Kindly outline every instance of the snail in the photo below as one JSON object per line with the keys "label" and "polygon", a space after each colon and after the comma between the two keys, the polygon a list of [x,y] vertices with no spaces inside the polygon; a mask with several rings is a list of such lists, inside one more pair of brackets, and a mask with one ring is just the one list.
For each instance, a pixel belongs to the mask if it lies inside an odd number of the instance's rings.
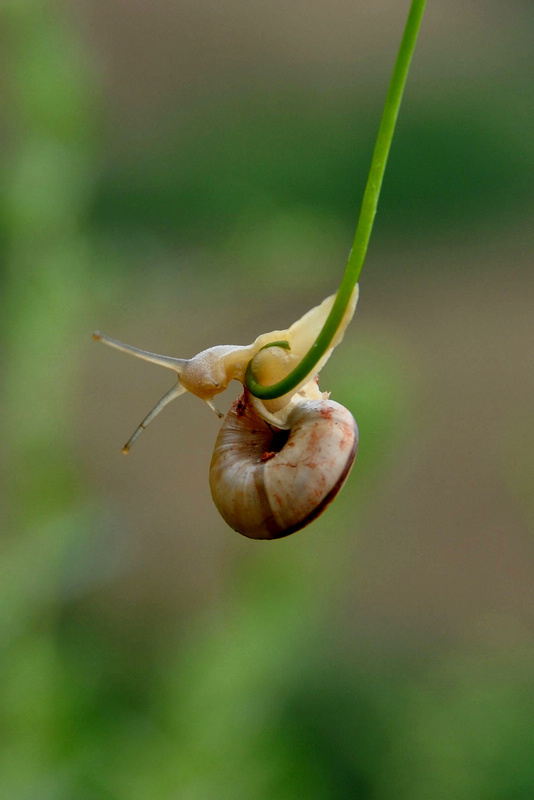
{"label": "snail", "polygon": [[126,454],[138,436],[168,403],[187,391],[199,396],[222,418],[212,399],[235,379],[246,387],[243,396],[236,401],[227,416],[217,439],[210,469],[210,484],[213,498],[220,512],[229,525],[246,536],[259,539],[279,538],[303,527],[319,514],[340,489],[350,470],[356,454],[358,439],[356,423],[350,413],[319,390],[316,377],[342,338],[355,310],[358,296],[358,284],[372,229],[385,170],[408,72],[423,15],[426,0],[412,0],[382,115],[352,246],[338,292],[308,312],[286,331],[275,331],[259,336],[250,346],[215,346],[188,359],[161,356],[127,345],[96,332],[94,338],[122,351],[173,370],[177,373],[177,383],[156,405],[139,426],[123,449]]}
{"label": "snail", "polygon": [[177,382],[161,399],[136,429],[123,449],[126,454],[141,433],[169,402],[188,391],[205,401],[220,418],[224,417],[212,401],[215,395],[225,390],[232,379],[244,384],[244,391],[227,414],[216,441],[210,468],[210,486],[213,499],[219,511],[230,527],[249,538],[260,539],[281,538],[305,526],[319,515],[340,490],[350,471],[356,455],[358,443],[358,429],[351,413],[319,389],[317,375],[341,340],[355,310],[359,293],[355,286],[336,332],[311,373],[304,375],[294,388],[279,397],[264,399],[254,396],[247,388],[247,367],[261,384],[268,387],[280,381],[298,365],[314,344],[331,312],[336,296],[332,295],[306,313],[289,328],[260,335],[250,346],[224,345],[212,347],[189,359],[174,358],[148,352],[95,332],[93,338],[121,351],[177,372]]}

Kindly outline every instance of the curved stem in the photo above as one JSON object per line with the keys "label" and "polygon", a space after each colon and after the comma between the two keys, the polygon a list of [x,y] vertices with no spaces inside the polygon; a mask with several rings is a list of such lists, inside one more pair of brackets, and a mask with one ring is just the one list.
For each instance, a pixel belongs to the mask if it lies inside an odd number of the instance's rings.
{"label": "curved stem", "polygon": [[269,386],[261,385],[253,376],[252,361],[247,366],[245,384],[253,395],[262,399],[274,399],[291,391],[310,374],[330,345],[340,324],[355,286],[361,273],[373,225],[384,174],[410,64],[424,12],[426,0],[412,0],[411,6],[388,91],[374,150],[353,244],[341,283],[332,309],[319,335],[308,352],[294,370],[279,382]]}

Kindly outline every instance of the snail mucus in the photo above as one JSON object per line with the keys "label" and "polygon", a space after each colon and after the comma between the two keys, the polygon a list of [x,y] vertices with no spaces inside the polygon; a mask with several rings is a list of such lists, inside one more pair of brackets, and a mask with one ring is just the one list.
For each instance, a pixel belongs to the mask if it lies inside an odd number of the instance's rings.
{"label": "snail mucus", "polygon": [[202,351],[188,360],[149,353],[96,332],[93,338],[121,351],[177,372],[177,382],[161,399],[137,428],[123,450],[126,454],[140,434],[168,403],[187,391],[204,400],[219,417],[223,417],[212,400],[235,379],[243,384],[244,390],[226,416],[216,440],[210,467],[210,488],[215,505],[229,526],[246,537],[257,539],[278,539],[301,529],[315,519],[336,496],[348,476],[356,455],[358,443],[358,429],[352,413],[318,389],[318,374],[342,338],[356,307],[359,289],[356,285],[340,324],[328,348],[314,368],[293,390],[273,399],[259,399],[246,388],[246,373],[249,362],[256,380],[265,386],[275,384],[293,370],[314,344],[334,304],[334,294],[308,312],[288,329],[262,334],[249,346],[220,345]]}

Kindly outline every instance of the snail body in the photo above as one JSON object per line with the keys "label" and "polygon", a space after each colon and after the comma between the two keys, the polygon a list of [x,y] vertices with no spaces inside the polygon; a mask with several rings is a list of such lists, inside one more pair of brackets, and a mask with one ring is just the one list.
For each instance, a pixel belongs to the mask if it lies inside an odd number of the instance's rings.
{"label": "snail body", "polygon": [[[217,508],[230,526],[247,537],[258,539],[270,539],[283,537],[305,526],[320,514],[341,488],[351,469],[358,446],[358,430],[351,413],[319,390],[316,376],[342,338],[356,307],[359,289],[356,285],[341,322],[327,349],[313,369],[294,389],[279,397],[261,400],[246,390],[229,412],[217,438],[210,469],[210,488]],[[95,332],[93,338],[121,351],[172,370],[177,374],[177,381],[139,425],[122,450],[126,454],[140,434],[168,403],[188,391],[203,400],[222,418],[213,401],[215,395],[225,390],[232,379],[245,384],[247,366],[251,364],[256,379],[266,386],[272,386],[289,374],[313,346],[336,300],[333,294],[286,329],[260,335],[251,345],[219,345],[200,352],[190,359],[175,358],[148,352]]]}
{"label": "snail body", "polygon": [[343,486],[355,459],[358,443],[358,430],[353,416],[344,406],[328,399],[309,399],[295,405],[289,417],[287,430],[274,429],[259,416],[250,402],[250,396],[246,390],[229,411],[217,437],[210,467],[210,486],[213,499],[221,515],[230,527],[249,538],[260,539],[280,538],[301,529],[322,513]]}

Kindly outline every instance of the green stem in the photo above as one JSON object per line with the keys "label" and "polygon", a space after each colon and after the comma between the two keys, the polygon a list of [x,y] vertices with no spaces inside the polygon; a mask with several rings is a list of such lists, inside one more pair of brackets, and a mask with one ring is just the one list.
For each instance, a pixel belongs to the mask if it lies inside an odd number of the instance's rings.
{"label": "green stem", "polygon": [[411,6],[387,95],[371,163],[352,249],[345,270],[333,307],[320,333],[308,352],[291,373],[273,385],[265,386],[258,382],[253,375],[252,360],[247,367],[245,384],[253,395],[262,399],[274,399],[292,391],[310,374],[330,345],[341,322],[362,269],[372,229],[387,161],[409,69],[424,11],[426,0],[412,0]]}

